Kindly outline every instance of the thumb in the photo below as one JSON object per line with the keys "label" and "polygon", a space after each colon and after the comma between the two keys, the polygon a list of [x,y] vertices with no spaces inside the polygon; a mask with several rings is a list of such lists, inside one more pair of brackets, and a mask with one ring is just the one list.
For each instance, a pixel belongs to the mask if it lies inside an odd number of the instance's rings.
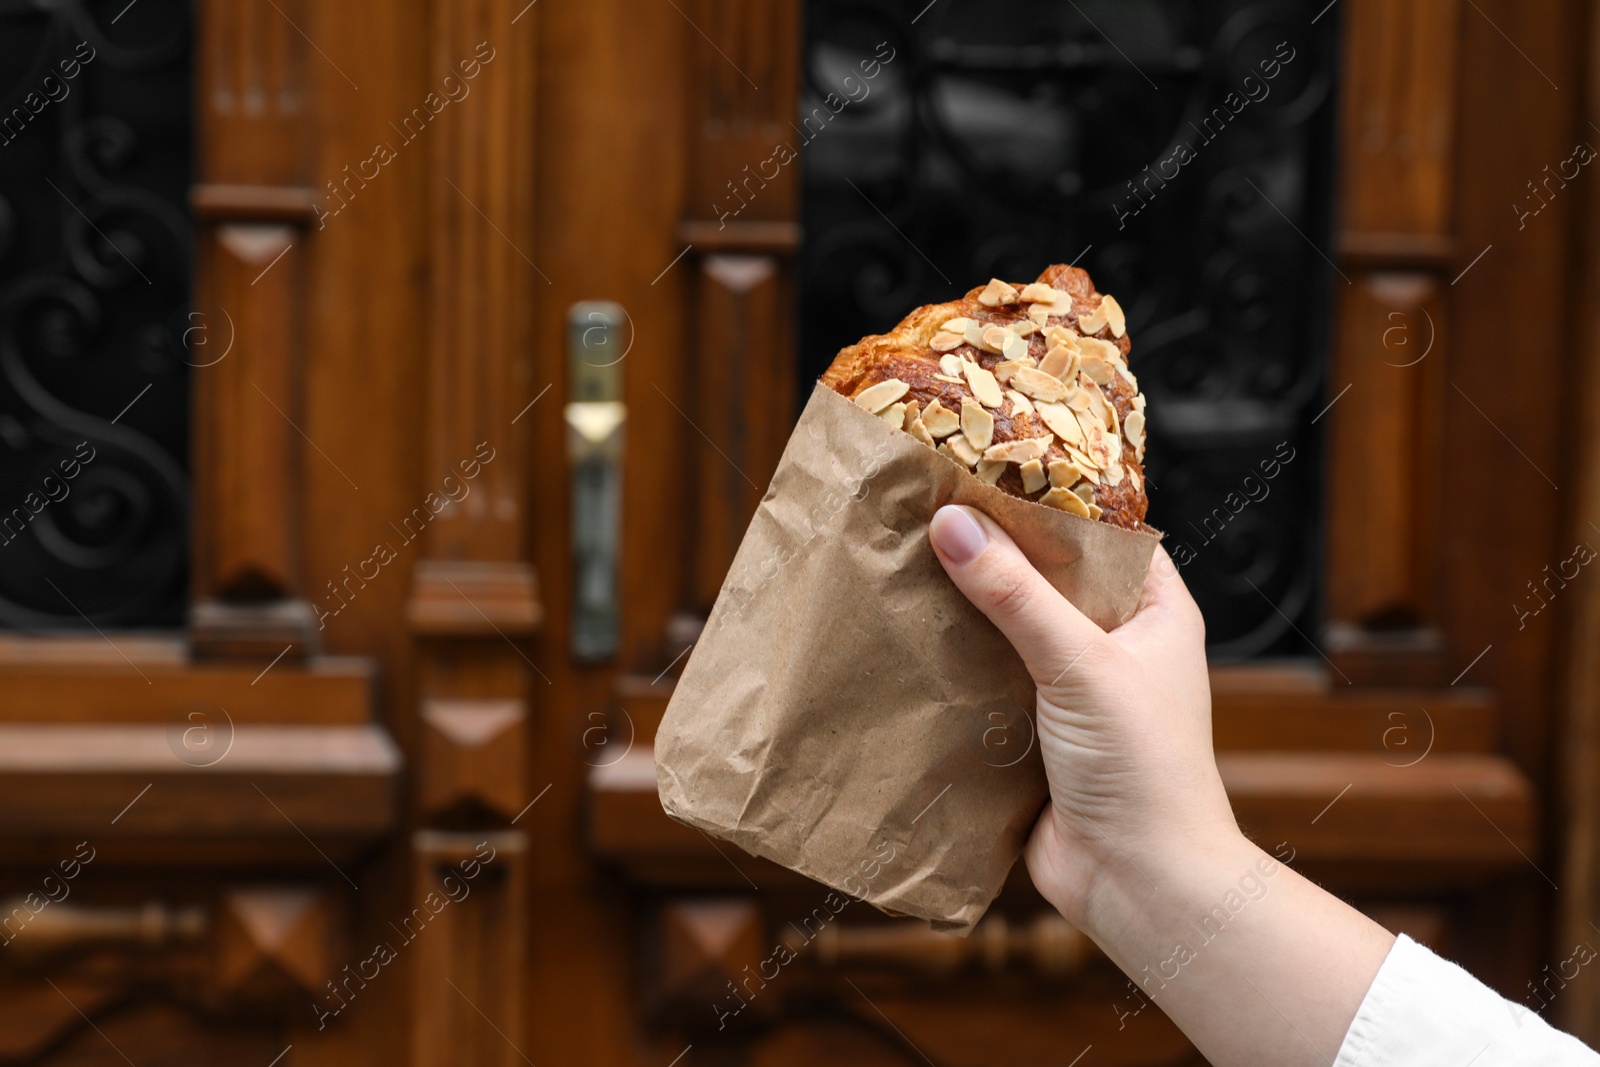
{"label": "thumb", "polygon": [[1021,657],[1039,688],[1054,686],[1078,660],[1112,652],[1106,634],[1050,585],[995,522],[983,513],[965,506],[941,507],[930,524],[930,538],[939,559],[958,588],[1003,633]]}

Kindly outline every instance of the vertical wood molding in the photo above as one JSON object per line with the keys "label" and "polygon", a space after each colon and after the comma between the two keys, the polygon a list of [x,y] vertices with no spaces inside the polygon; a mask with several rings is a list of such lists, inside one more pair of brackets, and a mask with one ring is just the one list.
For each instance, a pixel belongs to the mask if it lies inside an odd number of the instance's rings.
{"label": "vertical wood molding", "polygon": [[1338,253],[1345,284],[1335,284],[1335,323],[1328,393],[1342,401],[1329,412],[1328,518],[1326,551],[1328,647],[1340,672],[1356,684],[1442,685],[1449,680],[1435,588],[1442,575],[1437,551],[1444,380],[1449,357],[1447,292],[1453,271],[1457,115],[1456,78],[1462,45],[1460,0],[1426,0],[1400,5],[1354,0],[1344,7]]}
{"label": "vertical wood molding", "polygon": [[548,284],[534,264],[536,8],[525,0],[434,0],[430,12],[428,89],[446,95],[471,86],[427,132],[426,225],[430,273],[426,351],[423,472],[428,483],[464,473],[463,463],[479,463],[471,492],[444,505],[422,538],[425,559],[415,568],[405,617],[418,646],[416,723],[420,778],[415,803],[420,820],[453,830],[421,830],[412,838],[413,895],[420,902],[442,893],[441,878],[472,858],[478,843],[488,841],[498,855],[471,884],[471,895],[446,907],[419,941],[411,997],[411,1062],[417,1066],[523,1064],[526,969],[526,838],[500,829],[527,804],[530,685],[540,683],[525,648],[542,615],[528,550],[529,428],[538,420],[559,416],[558,398],[532,409],[530,327],[536,288]]}
{"label": "vertical wood molding", "polygon": [[[442,560],[517,561],[525,556],[523,429],[512,422],[529,399],[529,309],[532,287],[545,284],[533,262],[534,11],[513,27],[511,21],[525,5],[505,0],[440,0],[432,7],[431,86],[461,81],[460,63],[471,60],[484,64],[466,96],[427,135],[432,138],[429,187],[431,282],[426,469],[435,478],[452,472],[484,442],[496,452],[462,505],[448,504],[428,533],[429,556]],[[548,410],[531,412],[529,418],[545,417]]]}
{"label": "vertical wood molding", "polygon": [[[1600,913],[1600,654],[1600,584],[1588,580],[1575,589],[1564,613],[1566,669],[1562,689],[1562,814],[1564,818],[1564,863],[1557,946],[1594,942],[1593,917]],[[1575,459],[1572,481],[1578,499],[1569,526],[1572,540],[1600,548],[1594,529],[1600,525],[1600,351],[1600,193],[1591,182],[1583,194],[1573,329],[1577,378],[1571,424],[1579,429],[1568,442]],[[1591,1046],[1600,1045],[1600,982],[1578,981],[1556,1006],[1558,1023]],[[1590,5],[1584,40],[1586,80],[1580,118],[1600,123],[1600,16]]]}
{"label": "vertical wood molding", "polygon": [[1366,243],[1378,238],[1409,239],[1427,248],[1426,238],[1449,238],[1453,233],[1457,72],[1460,64],[1462,6],[1458,0],[1413,0],[1400,4],[1371,0],[1353,0],[1343,8],[1345,39],[1341,76],[1341,224],[1345,240]]}
{"label": "vertical wood molding", "polygon": [[693,426],[687,454],[692,456],[694,509],[685,611],[697,618],[707,614],[786,443],[794,395],[794,258],[799,248],[799,135],[794,128],[799,76],[800,5],[794,0],[759,6],[728,0],[697,0],[687,12],[701,32],[685,26],[687,89],[687,204],[680,232],[688,245],[690,381],[694,392],[682,400]]}
{"label": "vertical wood molding", "polygon": [[288,643],[302,657],[313,641],[312,613],[305,603],[299,535],[303,442],[296,426],[304,423],[301,366],[305,343],[307,249],[313,197],[306,187],[313,150],[307,121],[306,44],[288,20],[305,18],[305,0],[287,0],[281,13],[265,0],[202,0],[198,14],[200,49],[197,98],[198,173],[192,200],[200,222],[193,327],[206,331],[208,347],[192,350],[196,364],[225,349],[226,355],[193,371],[195,526],[191,635],[198,655],[274,656]]}
{"label": "vertical wood molding", "polygon": [[518,1067],[526,1062],[525,941],[529,922],[527,837],[518,831],[455,833],[422,831],[413,837],[415,917],[426,926],[416,935],[413,966],[412,1061],[413,1067]]}

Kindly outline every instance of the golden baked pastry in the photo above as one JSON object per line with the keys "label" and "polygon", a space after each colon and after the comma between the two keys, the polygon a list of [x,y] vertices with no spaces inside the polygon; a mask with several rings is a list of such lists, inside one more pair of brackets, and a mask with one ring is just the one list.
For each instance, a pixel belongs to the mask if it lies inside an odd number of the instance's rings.
{"label": "golden baked pastry", "polygon": [[1085,270],[1054,264],[1032,284],[1014,285],[996,279],[953,302],[916,308],[888,334],[869,336],[840,352],[821,379],[824,384],[909,433],[1006,493],[1127,529],[1142,529],[1148,502],[1144,491],[1145,399],[1126,361],[1131,346],[1122,309],[1113,298],[1098,293]]}

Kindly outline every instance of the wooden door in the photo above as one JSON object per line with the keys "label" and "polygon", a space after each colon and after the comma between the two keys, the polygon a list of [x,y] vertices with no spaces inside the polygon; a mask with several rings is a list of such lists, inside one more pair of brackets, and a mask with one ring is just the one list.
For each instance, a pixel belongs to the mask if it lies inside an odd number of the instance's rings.
{"label": "wooden door", "polygon": [[[799,0],[435,0],[423,6],[247,0],[132,5],[61,4],[55,51],[92,39],[114,77],[83,83],[75,107],[115,95],[146,47],[193,68],[193,181],[184,200],[195,251],[186,368],[153,381],[147,401],[190,410],[192,519],[185,626],[127,631],[97,611],[0,642],[0,826],[7,900],[0,974],[0,1062],[541,1064],[856,1063],[1195,1063],[1181,1035],[1155,1011],[1133,1012],[1127,984],[1016,875],[986,925],[962,943],[834,901],[820,887],[666,820],[657,801],[650,740],[803,394],[795,306],[801,254],[801,163],[774,152],[797,136],[805,13]],[[1325,17],[1340,19],[1337,239],[1327,246],[1334,325],[1324,411],[1305,429],[1327,449],[1321,613],[1299,657],[1216,669],[1216,723],[1224,775],[1247,830],[1380,918],[1459,954],[1515,998],[1543,960],[1556,859],[1554,613],[1521,621],[1505,607],[1557,552],[1569,411],[1548,399],[1575,371],[1563,345],[1568,198],[1522,229],[1503,203],[1580,136],[1572,92],[1585,68],[1577,5],[1346,0]],[[0,143],[0,197],[47,176],[61,186],[51,221],[104,220],[106,189]],[[89,250],[136,269],[61,275],[125,295],[162,254],[128,223]],[[105,400],[82,426],[115,445],[121,401]],[[1520,374],[1507,376],[1506,332],[1514,325]],[[920,2],[884,17],[915,27]]]}

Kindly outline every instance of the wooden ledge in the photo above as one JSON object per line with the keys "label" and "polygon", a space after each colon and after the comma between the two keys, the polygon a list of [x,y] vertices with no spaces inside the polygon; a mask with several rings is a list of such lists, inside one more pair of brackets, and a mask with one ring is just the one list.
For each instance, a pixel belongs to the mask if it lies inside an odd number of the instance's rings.
{"label": "wooden ledge", "polygon": [[[1448,879],[1519,870],[1539,860],[1534,791],[1528,779],[1509,761],[1492,755],[1431,753],[1413,766],[1395,766],[1400,757],[1355,753],[1251,752],[1219,754],[1218,763],[1242,828],[1269,853],[1283,841],[1299,863],[1369,863],[1400,886],[1429,871],[1448,872]],[[643,883],[665,885],[744,886],[729,860],[761,885],[799,879],[724,842],[713,844],[697,831],[668,819],[659,802],[652,752],[642,745],[614,764],[590,772],[590,843],[595,852]]]}
{"label": "wooden ledge", "polygon": [[204,747],[186,748],[182,725],[0,725],[0,838],[79,837],[92,841],[152,837],[204,843],[206,839],[310,839],[374,840],[398,824],[398,782],[403,758],[392,740],[379,726],[235,726],[213,720],[204,727],[211,732]]}

